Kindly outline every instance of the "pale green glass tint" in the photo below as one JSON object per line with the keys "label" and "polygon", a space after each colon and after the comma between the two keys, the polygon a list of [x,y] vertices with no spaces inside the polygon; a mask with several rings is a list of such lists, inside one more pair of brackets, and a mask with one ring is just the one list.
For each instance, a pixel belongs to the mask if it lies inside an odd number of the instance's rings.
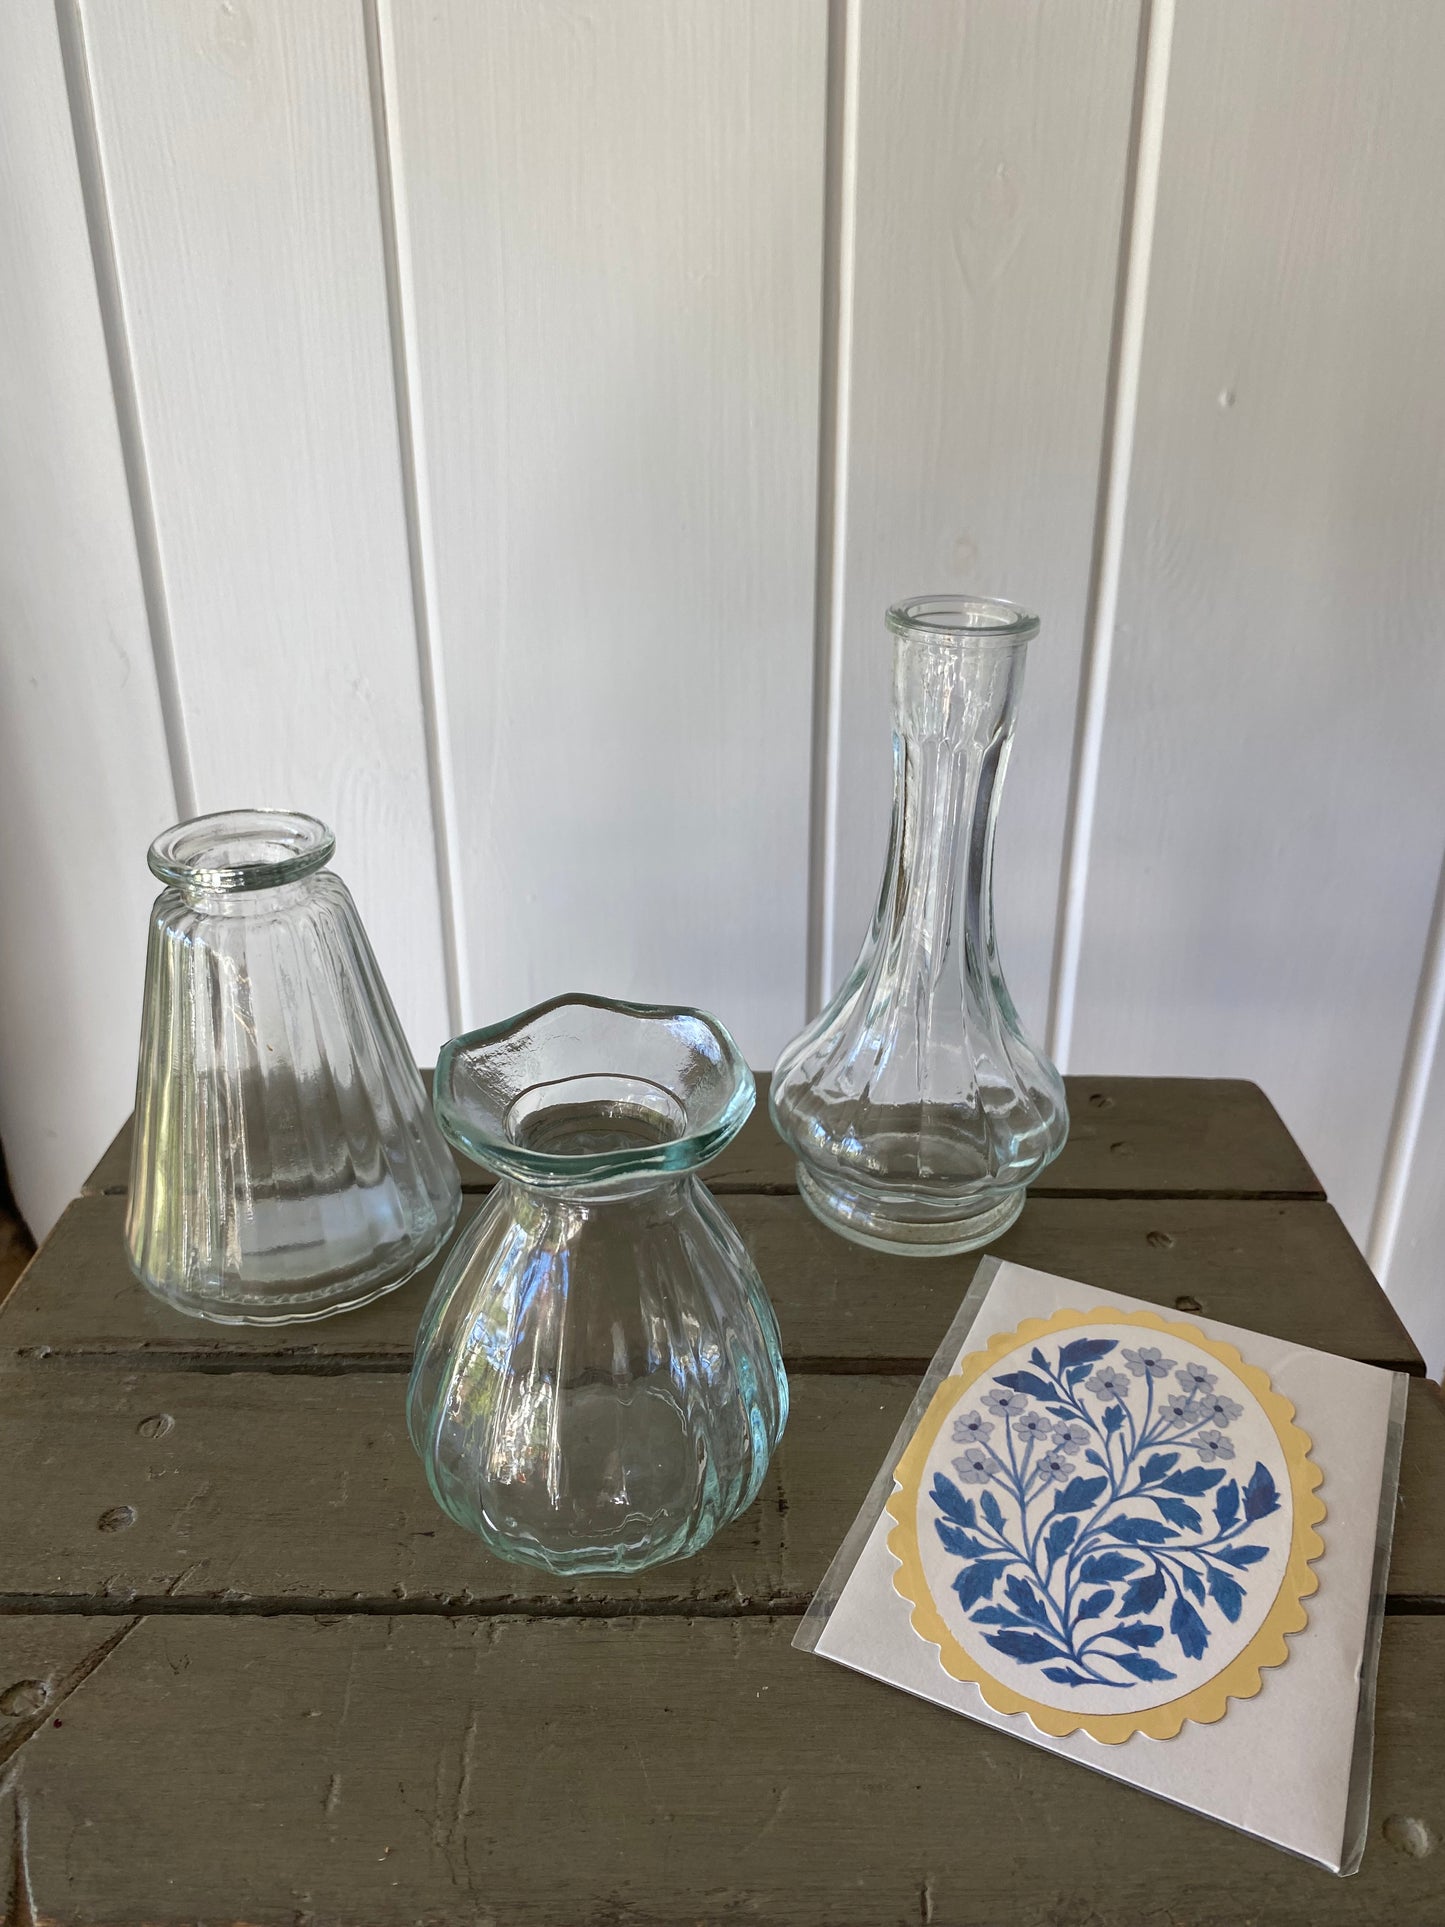
{"label": "pale green glass tint", "polygon": [[450,1140],[503,1179],[450,1256],[419,1330],[408,1400],[408,1427],[440,1505],[502,1556],[562,1574],[636,1570],[695,1552],[754,1499],[787,1417],[788,1393],[773,1308],[739,1236],[695,1174],[738,1130],[753,1106],[753,1080],[724,1027],[700,1012],[565,997],[447,1045],[437,1066],[436,1112]]}
{"label": "pale green glass tint", "polygon": [[430,1113],[425,1091],[351,898],[343,882],[324,868],[335,843],[330,831],[309,816],[252,809],[221,813],[176,826],[155,840],[150,867],[167,885],[151,914],[126,1240],[132,1268],[147,1286],[176,1310],[223,1323],[280,1324],[318,1318],[361,1305],[402,1283],[437,1250],[455,1221],[461,1195],[455,1165]]}
{"label": "pale green glass tint", "polygon": [[901,604],[887,612],[893,643],[894,800],[889,845],[877,909],[857,962],[820,1016],[782,1053],[772,1081],[771,1109],[776,1128],[797,1155],[800,1192],[821,1220],[858,1243],[889,1250],[942,1254],[969,1250],[1000,1236],[1021,1210],[1025,1187],[1063,1148],[1069,1124],[1062,1082],[1053,1066],[1025,1036],[1000,969],[994,933],[992,875],[995,825],[1029,642],[1039,621],[1013,604],[938,595]]}

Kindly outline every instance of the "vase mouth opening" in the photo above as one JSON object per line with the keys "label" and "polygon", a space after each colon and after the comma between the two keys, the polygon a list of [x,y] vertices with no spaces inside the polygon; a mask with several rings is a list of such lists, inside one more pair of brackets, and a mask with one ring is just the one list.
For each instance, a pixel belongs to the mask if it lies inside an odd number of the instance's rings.
{"label": "vase mouth opening", "polygon": [[449,1141],[478,1163],[523,1183],[557,1187],[598,1184],[633,1175],[679,1173],[696,1168],[724,1149],[754,1106],[754,1080],[729,1033],[714,1017],[687,1008],[639,1005],[571,993],[447,1043],[438,1059],[434,1091],[436,1118]]}
{"label": "vase mouth opening", "polygon": [[148,866],[159,880],[184,890],[238,892],[273,888],[297,881],[326,865],[335,849],[335,835],[325,824],[307,814],[271,809],[239,809],[212,813],[173,825],[154,840],[148,853]]}
{"label": "vase mouth opening", "polygon": [[1036,614],[1007,601],[963,594],[937,594],[913,597],[891,606],[886,615],[887,626],[896,636],[921,637],[936,641],[981,646],[1026,643],[1038,634],[1041,622]]}

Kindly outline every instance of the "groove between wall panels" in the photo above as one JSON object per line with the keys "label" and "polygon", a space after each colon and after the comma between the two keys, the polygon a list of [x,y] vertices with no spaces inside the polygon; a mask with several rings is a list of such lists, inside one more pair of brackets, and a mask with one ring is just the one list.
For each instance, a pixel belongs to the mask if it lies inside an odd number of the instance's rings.
{"label": "groove between wall panels", "polygon": [[1115,630],[1134,441],[1174,17],[1174,0],[1144,0],[1140,26],[1140,52],[1121,234],[1120,261],[1097,510],[1051,985],[1046,1047],[1061,1071],[1070,1066],[1085,904]]}
{"label": "groove between wall panels", "polygon": [[454,1036],[467,1027],[471,991],[463,925],[454,772],[447,718],[445,673],[432,613],[436,602],[432,521],[423,450],[424,429],[417,402],[416,335],[409,223],[404,199],[397,191],[399,164],[394,152],[395,41],[389,0],[362,0],[386,285],[394,389],[412,599],[431,802],[449,1025]]}
{"label": "groove between wall panels", "polygon": [[79,0],[55,0],[55,17],[107,361],[110,378],[176,813],[182,820],[198,813],[194,776],[182,702],[155,513],[98,134],[91,73]]}
{"label": "groove between wall panels", "polygon": [[1445,1026],[1445,865],[1442,861],[1414,1007],[1404,1050],[1396,1100],[1387,1139],[1367,1245],[1367,1258],[1375,1274],[1386,1284],[1398,1234],[1426,1104],[1432,1068]]}
{"label": "groove between wall panels", "polygon": [[838,831],[839,722],[851,394],[857,168],[860,0],[829,0],[827,48],[824,233],[823,239],[812,766],[806,1003],[809,1016],[817,1012],[835,984],[834,945]]}

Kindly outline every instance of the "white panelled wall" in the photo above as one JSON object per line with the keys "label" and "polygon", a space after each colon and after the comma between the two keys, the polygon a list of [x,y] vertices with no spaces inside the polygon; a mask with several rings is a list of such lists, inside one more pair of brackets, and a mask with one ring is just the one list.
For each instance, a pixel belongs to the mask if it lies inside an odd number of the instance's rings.
{"label": "white panelled wall", "polygon": [[48,1228],[130,1105],[152,835],[179,813],[260,801],[324,816],[420,1057],[453,1031],[571,986],[712,1006],[763,1066],[849,964],[879,879],[888,793],[886,602],[913,591],[969,587],[1042,611],[999,843],[1003,959],[1021,1009],[1069,1070],[1252,1076],[1276,1101],[1438,1372],[1445,1350],[1445,384],[1443,7],[1407,0],[488,0],[9,0],[0,21],[0,1126],[15,1191],[37,1234]]}

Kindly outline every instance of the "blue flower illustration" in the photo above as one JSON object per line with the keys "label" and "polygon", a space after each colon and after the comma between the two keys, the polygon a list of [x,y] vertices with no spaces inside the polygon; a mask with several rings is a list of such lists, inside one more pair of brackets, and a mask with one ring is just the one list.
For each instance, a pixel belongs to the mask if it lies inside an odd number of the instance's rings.
{"label": "blue flower illustration", "polygon": [[986,1484],[993,1478],[993,1466],[988,1451],[982,1446],[974,1446],[966,1449],[964,1453],[952,1461],[954,1469],[961,1481],[968,1484]]}
{"label": "blue flower illustration", "polygon": [[1197,1361],[1190,1361],[1176,1372],[1176,1381],[1188,1392],[1204,1389],[1213,1389],[1217,1384],[1217,1376]]}
{"label": "blue flower illustration", "polygon": [[1097,1399],[1127,1401],[1131,1389],[1129,1377],[1114,1367],[1103,1367],[1086,1380],[1086,1387]]}
{"label": "blue flower illustration", "polygon": [[1002,1417],[1007,1418],[1013,1414],[1022,1412],[1027,1402],[1025,1394],[1006,1388],[996,1388],[985,1395],[982,1401],[985,1407]]}
{"label": "blue flower illustration", "polygon": [[1200,1402],[1201,1415],[1218,1427],[1226,1427],[1243,1414],[1243,1408],[1241,1404],[1221,1393],[1214,1392],[1207,1395]]}
{"label": "blue flower illustration", "polygon": [[1164,1358],[1157,1347],[1141,1347],[1137,1350],[1124,1349],[1122,1355],[1131,1373],[1139,1377],[1148,1376],[1157,1380],[1164,1378],[1175,1365],[1176,1360]]}
{"label": "blue flower illustration", "polygon": [[[1083,1336],[1060,1343],[1052,1358],[1035,1345],[1027,1369],[996,1372],[978,1403],[1005,1423],[995,1444],[997,1425],[972,1408],[955,1416],[951,1437],[964,1449],[951,1463],[955,1479],[936,1472],[931,1493],[939,1542],[960,1564],[951,1584],[960,1608],[993,1648],[1060,1685],[1119,1688],[1176,1680],[1178,1663],[1201,1659],[1221,1624],[1240,1621],[1254,1570],[1271,1550],[1254,1529],[1281,1509],[1270,1469],[1257,1460],[1247,1481],[1227,1475],[1236,1448],[1223,1429],[1243,1415],[1243,1406],[1217,1390],[1217,1375],[1194,1360],[1178,1368],[1154,1346],[1121,1351],[1122,1365],[1100,1362],[1119,1347],[1114,1339]],[[1179,1389],[1165,1391],[1160,1382],[1172,1371]]]}

